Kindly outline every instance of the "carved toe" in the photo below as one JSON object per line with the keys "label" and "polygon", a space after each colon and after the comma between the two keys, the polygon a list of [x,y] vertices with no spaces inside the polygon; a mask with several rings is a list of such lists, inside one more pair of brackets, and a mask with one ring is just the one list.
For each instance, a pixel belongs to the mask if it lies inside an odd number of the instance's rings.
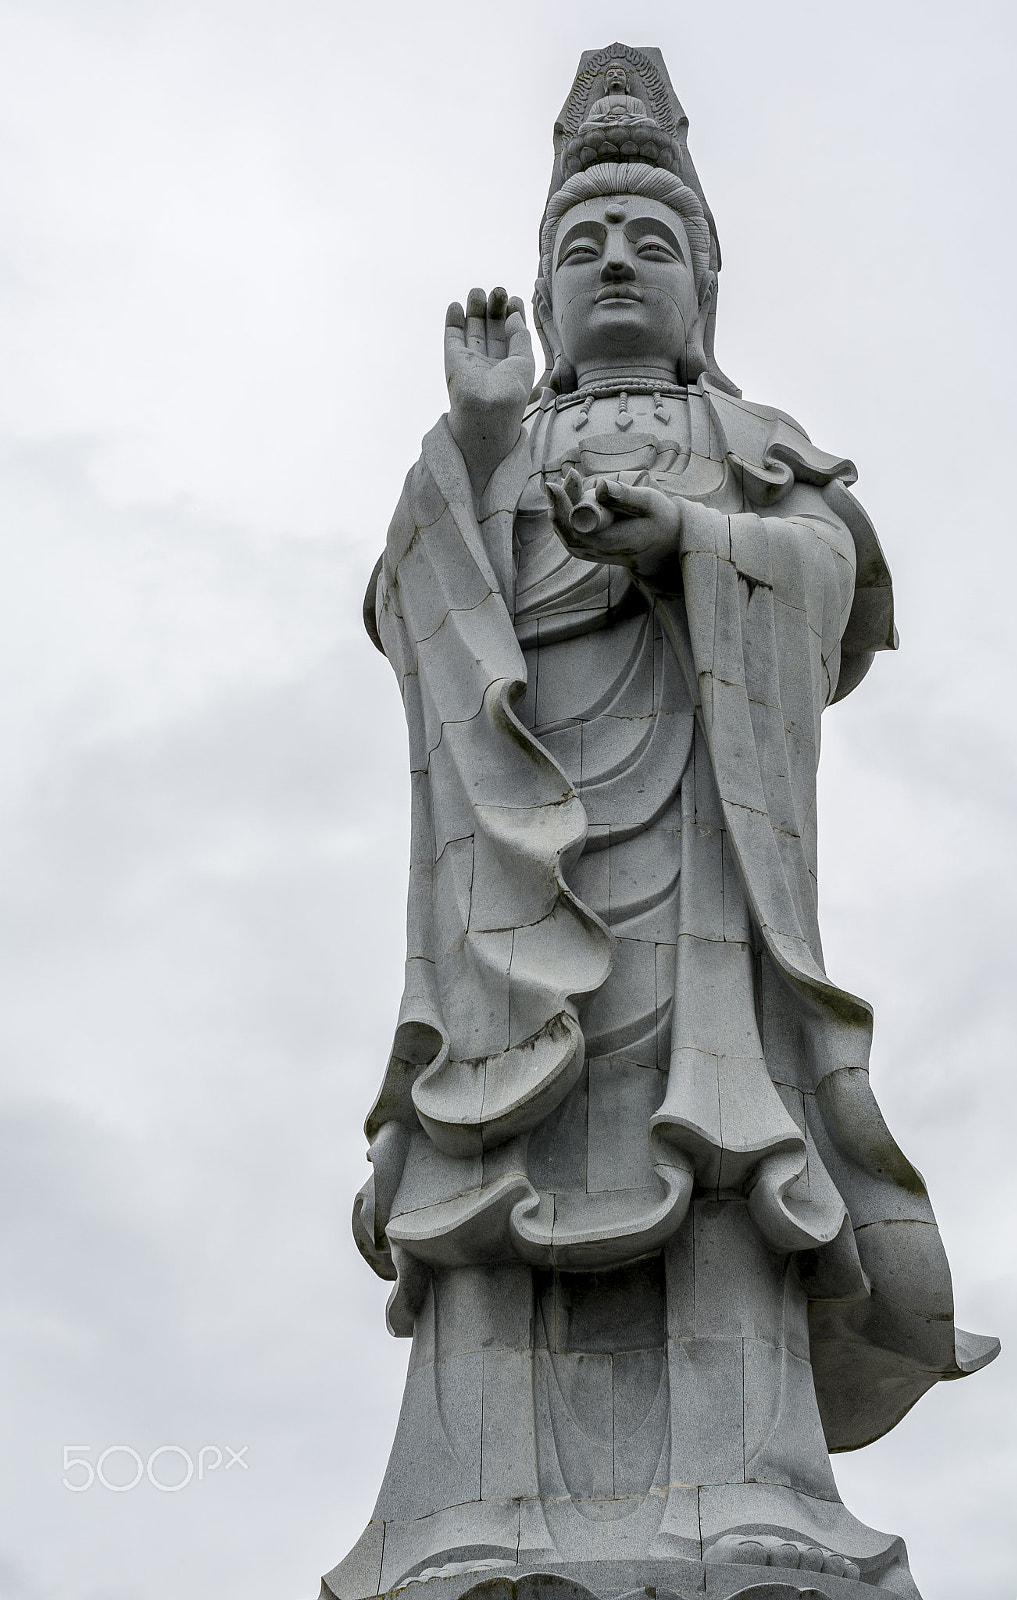
{"label": "carved toe", "polygon": [[816,1572],[823,1572],[826,1559],[825,1553],[818,1547],[812,1546],[803,1549],[800,1554],[799,1567],[804,1570]]}
{"label": "carved toe", "polygon": [[858,1580],[860,1575],[858,1565],[846,1557],[802,1540],[796,1541],[776,1535],[761,1534],[756,1536],[731,1533],[721,1537],[703,1553],[705,1562],[760,1566],[779,1569],[821,1573]]}
{"label": "carved toe", "polygon": [[768,1552],[763,1544],[749,1540],[744,1540],[735,1544],[728,1550],[724,1552],[724,1558],[732,1563],[741,1564],[767,1565]]}

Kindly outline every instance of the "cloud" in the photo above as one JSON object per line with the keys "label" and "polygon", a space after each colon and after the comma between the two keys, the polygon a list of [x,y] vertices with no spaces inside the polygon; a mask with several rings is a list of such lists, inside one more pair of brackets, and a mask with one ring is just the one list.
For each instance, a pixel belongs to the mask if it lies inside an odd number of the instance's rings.
{"label": "cloud", "polygon": [[[7,1520],[3,1600],[49,1600],[72,1583],[81,1600],[310,1595],[368,1518],[393,1432],[407,1350],[383,1332],[384,1292],[351,1245],[348,1208],[365,1171],[361,1130],[388,1046],[400,987],[408,823],[405,736],[393,675],[361,635],[359,599],[417,442],[444,405],[439,338],[445,303],[479,281],[527,293],[556,113],[582,48],[615,35],[618,11],[598,1],[502,12],[458,3],[369,14],[316,4],[36,0],[7,6],[0,21],[0,334],[5,380],[0,406],[0,745],[7,765],[0,801],[0,1261],[0,1382],[13,1440],[0,1466]],[[977,0],[958,34],[945,7],[894,16],[868,2],[845,20],[791,0],[764,9],[733,4],[660,20],[657,35],[692,120],[691,144],[725,243],[720,358],[749,394],[798,414],[820,445],[852,453],[896,578],[902,649],[827,717],[821,785],[821,896],[829,970],[877,1005],[873,1082],[894,1133],[928,1178],[953,1263],[961,1322],[1012,1337],[1013,758],[1008,442],[1014,427],[1008,332],[1013,220],[997,199],[1012,22]],[[888,1440],[837,1465],[852,1510],[907,1535],[926,1600],[1013,1595],[1011,1369],[1001,1363],[967,1382],[938,1388]],[[146,1459],[160,1444],[249,1446],[248,1463],[172,1492],[63,1488],[63,1445],[127,1443]]]}

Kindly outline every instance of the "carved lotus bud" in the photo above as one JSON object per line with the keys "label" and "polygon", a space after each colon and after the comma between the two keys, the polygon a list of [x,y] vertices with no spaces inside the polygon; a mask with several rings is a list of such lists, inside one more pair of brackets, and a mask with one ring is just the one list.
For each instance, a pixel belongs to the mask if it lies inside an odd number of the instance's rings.
{"label": "carved lotus bud", "polygon": [[568,144],[563,155],[563,174],[566,179],[590,166],[603,162],[624,162],[635,161],[672,170],[677,163],[673,143],[658,123],[645,115],[639,118],[626,116],[584,122]]}

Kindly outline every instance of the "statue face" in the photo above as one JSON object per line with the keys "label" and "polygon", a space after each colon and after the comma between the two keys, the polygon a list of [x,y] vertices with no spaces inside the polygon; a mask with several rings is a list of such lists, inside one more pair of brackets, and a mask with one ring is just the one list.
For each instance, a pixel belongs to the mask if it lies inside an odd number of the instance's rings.
{"label": "statue face", "polygon": [[555,241],[552,276],[552,311],[566,359],[580,372],[606,359],[646,360],[674,371],[683,366],[686,349],[699,311],[690,246],[679,216],[658,201],[638,196],[612,196],[587,201],[570,209],[562,219]]}

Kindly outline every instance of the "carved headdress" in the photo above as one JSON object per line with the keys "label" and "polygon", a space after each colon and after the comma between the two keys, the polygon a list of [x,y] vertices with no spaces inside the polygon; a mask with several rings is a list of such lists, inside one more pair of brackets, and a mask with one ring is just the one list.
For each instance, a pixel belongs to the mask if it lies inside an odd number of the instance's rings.
{"label": "carved headdress", "polygon": [[616,42],[608,47],[583,53],[571,92],[554,127],[555,160],[540,231],[541,266],[534,293],[535,320],[549,367],[543,381],[556,388],[568,386],[551,315],[551,251],[557,226],[565,210],[593,194],[640,193],[661,201],[680,214],[691,245],[701,306],[706,312],[703,333],[702,367],[716,386],[736,395],[740,392],[717,366],[713,351],[717,285],[721,257],[715,224],[687,146],[688,119],[672,87],[659,49],[636,48]]}

